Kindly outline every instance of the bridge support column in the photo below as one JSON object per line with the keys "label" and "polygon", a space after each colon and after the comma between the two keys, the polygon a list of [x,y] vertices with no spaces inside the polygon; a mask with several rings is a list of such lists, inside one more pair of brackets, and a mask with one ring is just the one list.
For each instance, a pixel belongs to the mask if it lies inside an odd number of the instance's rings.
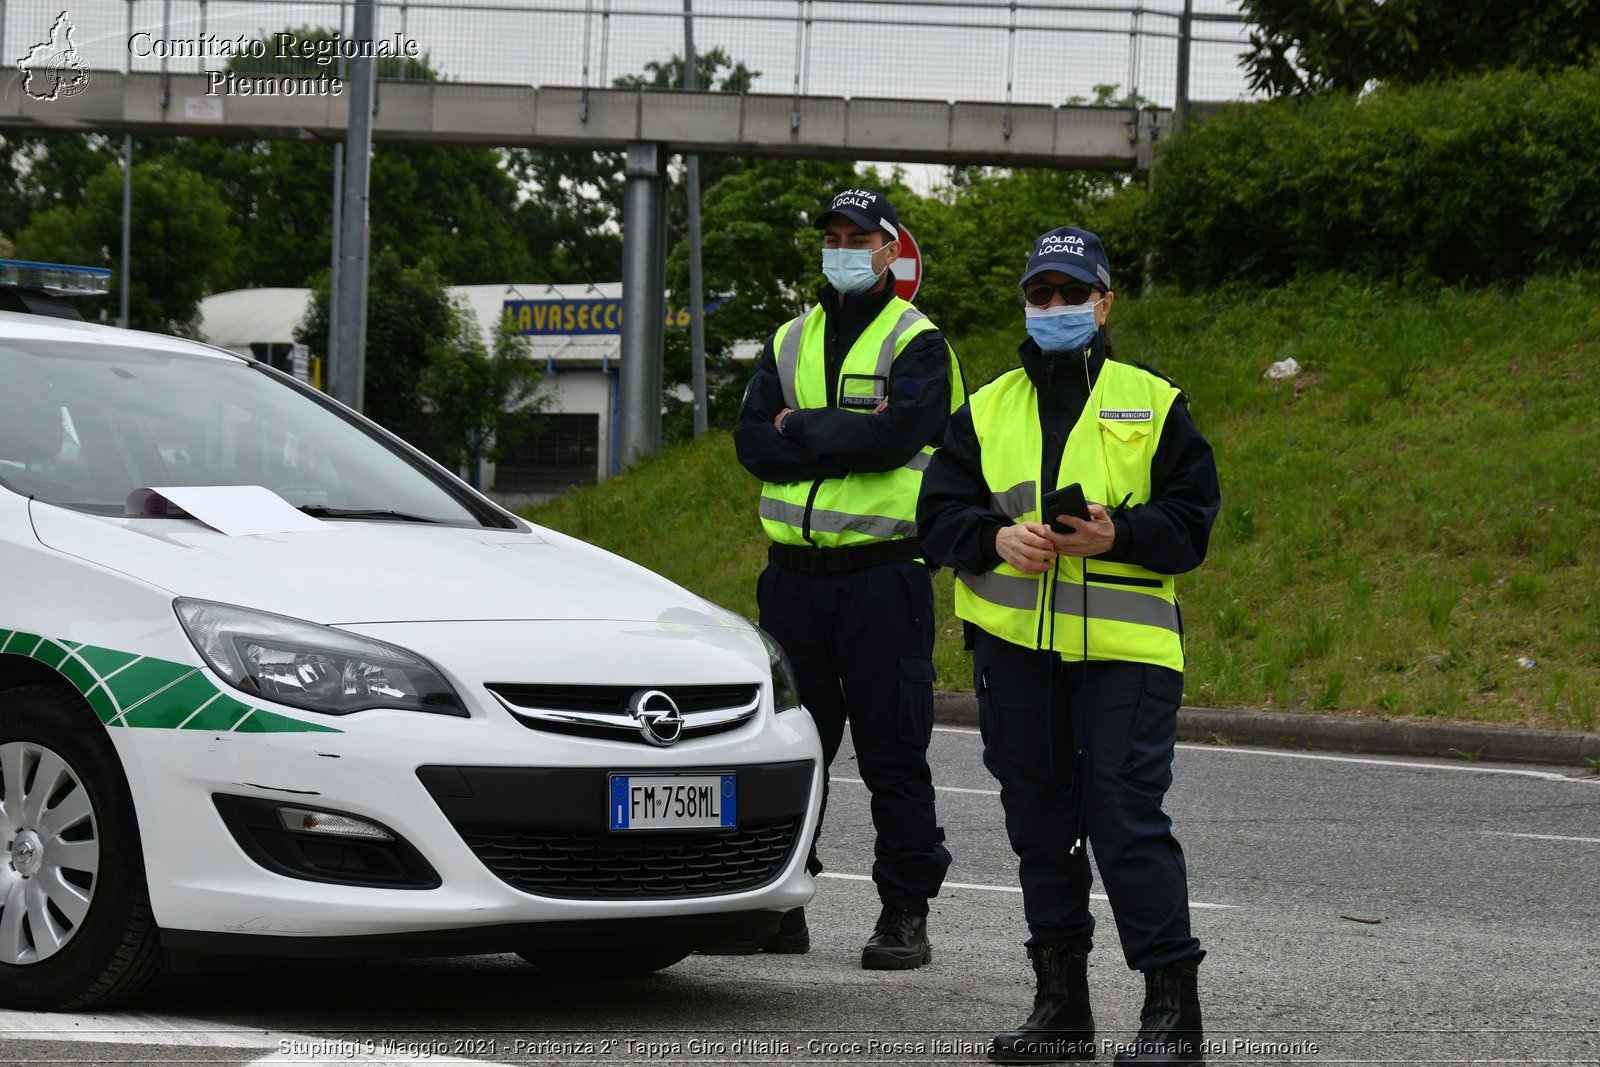
{"label": "bridge support column", "polygon": [[622,314],[620,345],[620,463],[625,468],[657,452],[661,437],[661,396],[663,387],[665,228],[665,146],[653,142],[630,142],[626,150],[623,215]]}

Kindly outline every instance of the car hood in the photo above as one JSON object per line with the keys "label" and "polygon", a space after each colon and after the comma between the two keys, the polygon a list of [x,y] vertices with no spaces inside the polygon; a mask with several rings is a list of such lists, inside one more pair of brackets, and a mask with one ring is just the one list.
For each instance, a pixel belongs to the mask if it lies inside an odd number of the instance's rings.
{"label": "car hood", "polygon": [[92,515],[35,501],[29,509],[37,537],[48,547],[188,597],[218,601],[327,624],[489,620],[603,620],[742,626],[740,619],[636,564],[544,527],[504,530],[395,522],[330,521],[316,531],[227,536],[195,520]]}

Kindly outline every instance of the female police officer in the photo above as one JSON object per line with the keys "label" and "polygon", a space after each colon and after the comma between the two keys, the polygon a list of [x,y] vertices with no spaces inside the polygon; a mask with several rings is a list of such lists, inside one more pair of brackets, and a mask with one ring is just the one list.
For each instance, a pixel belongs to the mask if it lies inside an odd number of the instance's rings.
{"label": "female police officer", "polygon": [[[1190,930],[1184,858],[1161,804],[1171,776],[1184,658],[1173,576],[1202,562],[1220,498],[1211,449],[1192,424],[1183,395],[1167,378],[1112,359],[1103,328],[1114,303],[1109,268],[1100,239],[1085,230],[1062,226],[1038,237],[1022,281],[1028,339],[1019,347],[1022,366],[995,379],[952,416],[944,445],[925,474],[917,512],[920,543],[930,559],[957,570],[956,605],[972,646],[986,765],[1000,783],[1009,841],[1017,854],[1037,989],[1033,1013],[1017,1029],[997,1036],[990,1056],[1001,1063],[1093,1058],[1095,1037],[1086,976],[1094,923],[1088,907],[1091,873],[1082,841],[1092,842],[1128,965],[1146,975],[1146,996],[1138,1039],[1119,1050],[1117,1063],[1201,1063],[1201,1020],[1195,971],[1204,954]],[[1077,482],[1088,501],[1087,518],[1041,513],[1046,492]]]}

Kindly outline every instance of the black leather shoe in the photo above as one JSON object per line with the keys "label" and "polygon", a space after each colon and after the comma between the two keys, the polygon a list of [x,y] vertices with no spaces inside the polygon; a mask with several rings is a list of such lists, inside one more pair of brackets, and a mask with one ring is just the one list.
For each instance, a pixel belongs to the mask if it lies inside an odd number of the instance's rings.
{"label": "black leather shoe", "polygon": [[1203,1067],[1203,1028],[1197,989],[1197,971],[1201,956],[1196,956],[1166,966],[1145,970],[1146,998],[1141,1014],[1141,1028],[1132,1046],[1119,1052],[1115,1058],[1116,1065],[1150,1065],[1154,1067]]}
{"label": "black leather shoe", "polygon": [[996,1063],[1046,1063],[1067,1060],[1092,1060],[1095,1055],[1095,1026],[1090,1003],[1087,976],[1088,949],[1081,944],[1065,942],[1029,948],[1028,954],[1036,975],[1037,985],[1032,1014],[1017,1029],[995,1036],[988,1058]]}
{"label": "black leather shoe", "polygon": [[783,915],[777,932],[762,937],[724,942],[699,948],[697,953],[707,955],[747,955],[762,952],[777,954],[806,954],[810,947],[809,932],[803,907],[788,911]]}
{"label": "black leather shoe", "polygon": [[861,965],[864,969],[903,970],[917,968],[931,961],[932,955],[925,915],[913,915],[901,909],[885,905],[881,912],[872,935],[863,949]]}

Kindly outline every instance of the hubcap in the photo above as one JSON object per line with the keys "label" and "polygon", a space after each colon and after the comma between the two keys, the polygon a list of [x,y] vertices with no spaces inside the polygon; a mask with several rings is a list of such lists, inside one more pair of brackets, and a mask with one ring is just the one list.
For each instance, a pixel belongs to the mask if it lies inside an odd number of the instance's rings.
{"label": "hubcap", "polygon": [[21,965],[36,963],[59,952],[79,930],[87,916],[98,877],[100,850],[97,823],[89,794],[78,774],[58,753],[36,742],[7,742],[0,749],[0,857],[0,964]]}
{"label": "hubcap", "polygon": [[20,875],[25,878],[37,873],[42,863],[42,844],[35,833],[30,830],[25,830],[18,835],[11,847],[11,860],[14,870]]}

